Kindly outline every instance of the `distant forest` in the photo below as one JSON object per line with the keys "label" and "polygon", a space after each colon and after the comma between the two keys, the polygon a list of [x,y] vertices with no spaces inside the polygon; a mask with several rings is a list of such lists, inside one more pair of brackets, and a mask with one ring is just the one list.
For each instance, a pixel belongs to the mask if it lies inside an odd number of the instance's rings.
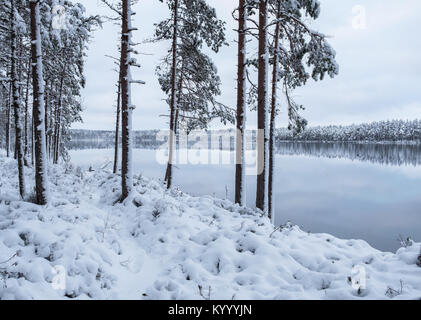
{"label": "distant forest", "polygon": [[[376,142],[417,143],[421,142],[421,120],[406,121],[404,120],[393,120],[391,121],[383,121],[366,124],[343,126],[325,126],[309,127],[301,133],[297,135],[285,128],[277,129],[275,133],[276,142],[286,141],[307,142]],[[71,138],[67,145],[70,149],[81,147],[86,143],[86,147],[94,145],[98,147],[112,147],[114,142],[115,131],[91,130],[70,130]],[[133,131],[134,145],[138,147],[156,148],[163,144],[163,141],[157,139],[157,134],[160,130],[149,130],[145,131]],[[234,130],[217,130],[222,134],[234,135]]]}
{"label": "distant forest", "polygon": [[279,129],[276,133],[276,140],[281,141],[315,141],[338,142],[421,142],[421,120],[393,120],[391,121],[382,121],[365,124],[342,126],[321,126],[308,128],[296,136],[290,131],[286,129]]}

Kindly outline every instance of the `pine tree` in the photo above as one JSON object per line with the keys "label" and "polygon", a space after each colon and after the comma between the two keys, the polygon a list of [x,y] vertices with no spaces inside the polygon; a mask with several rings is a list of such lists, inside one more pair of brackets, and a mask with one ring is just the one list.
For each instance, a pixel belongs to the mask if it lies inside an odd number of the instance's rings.
{"label": "pine tree", "polygon": [[238,13],[238,56],[237,91],[237,98],[236,137],[236,165],[235,188],[235,202],[243,206],[246,202],[245,193],[245,141],[246,119],[246,49],[246,39],[247,17],[247,12],[248,10],[246,0],[239,0]]}
{"label": "pine tree", "polygon": [[132,65],[136,65],[136,60],[130,56],[133,51],[132,32],[137,29],[132,28],[131,22],[133,13],[131,10],[131,0],[122,0],[122,21],[120,70],[121,88],[122,129],[122,167],[121,171],[122,177],[122,194],[121,201],[125,200],[129,195],[133,187],[132,158],[132,112],[134,108],[131,101],[131,85],[132,81],[130,68]]}
{"label": "pine tree", "polygon": [[43,64],[42,60],[41,37],[40,30],[41,26],[40,13],[40,0],[29,0],[31,19],[31,42],[33,90],[33,119],[34,133],[35,163],[35,180],[36,200],[37,204],[42,205],[46,204],[49,198],[48,191],[47,164],[46,137],[45,133],[44,100]]}
{"label": "pine tree", "polygon": [[[317,20],[320,10],[320,5],[318,1],[308,0],[259,0],[254,2],[254,7],[259,9],[259,22],[254,22],[258,26],[259,34],[250,33],[259,40],[259,49],[258,58],[248,60],[248,64],[255,66],[258,70],[258,86],[252,85],[249,92],[249,103],[256,104],[255,98],[257,94],[258,130],[258,166],[259,172],[257,182],[256,206],[271,216],[273,212],[273,204],[274,146],[275,122],[278,106],[278,83],[282,83],[287,104],[290,130],[297,134],[306,127],[307,122],[299,113],[305,108],[297,103],[291,98],[290,90],[306,84],[307,80],[311,77],[315,80],[322,80],[326,74],[332,77],[338,73],[338,67],[335,60],[335,52],[328,44],[324,35],[309,28],[303,20],[303,15]],[[269,109],[268,94],[268,63],[273,63],[271,104]],[[270,112],[270,122],[267,121],[267,117]],[[273,19],[268,22],[269,17]],[[274,27],[273,32],[269,30]],[[267,37],[269,32],[271,37]],[[269,38],[273,41],[268,42]]]}
{"label": "pine tree", "polygon": [[305,108],[297,103],[290,96],[290,89],[305,85],[310,76],[315,80],[323,80],[326,73],[333,78],[338,72],[338,66],[335,60],[335,52],[326,41],[326,37],[322,34],[312,30],[302,21],[303,11],[308,18],[317,19],[320,12],[320,5],[318,1],[306,0],[294,1],[270,0],[270,14],[275,18],[271,24],[276,26],[273,38],[272,57],[271,61],[273,65],[271,111],[269,149],[268,205],[268,216],[272,217],[274,210],[273,198],[274,178],[274,134],[278,100],[277,85],[282,79],[288,109],[289,127],[295,134],[300,133],[307,126],[307,120],[301,117],[299,111]]}
{"label": "pine tree", "polygon": [[223,121],[229,120],[230,116],[227,108],[213,98],[220,94],[219,86],[220,80],[211,59],[200,50],[204,44],[216,52],[225,43],[224,23],[217,18],[215,10],[203,0],[167,0],[168,6],[172,13],[171,17],[159,23],[156,28],[154,41],[171,40],[171,48],[162,65],[157,70],[161,87],[169,96],[170,116],[169,151],[169,156],[165,178],[167,184],[167,188],[171,188],[173,177],[172,173],[175,150],[175,134],[180,118],[185,125],[188,131],[198,128],[204,128],[213,119],[218,117]]}
{"label": "pine tree", "polygon": [[20,115],[21,115],[21,104],[19,82],[18,68],[17,45],[18,40],[17,29],[17,14],[15,6],[15,0],[11,0],[10,5],[11,43],[11,69],[10,73],[12,90],[12,103],[14,112],[15,126],[15,147],[18,166],[19,184],[20,197],[25,198],[24,159],[22,137],[22,123]]}
{"label": "pine tree", "polygon": [[113,173],[116,174],[118,170],[118,166],[119,138],[120,119],[121,107],[121,79],[119,75],[119,78],[117,86],[117,92],[116,113],[116,125],[115,129],[114,156]]}
{"label": "pine tree", "polygon": [[268,13],[268,0],[259,0],[259,34],[258,39],[259,43],[258,50],[258,86],[257,125],[257,166],[258,170],[257,177],[256,207],[264,212],[268,213],[268,199],[267,195],[268,185],[269,136],[268,127],[268,53],[267,25]]}
{"label": "pine tree", "polygon": [[273,196],[274,182],[274,139],[275,121],[277,109],[277,90],[279,78],[280,44],[280,34],[281,22],[279,21],[281,16],[281,0],[277,0],[275,6],[276,25],[275,30],[274,36],[273,65],[272,84],[271,105],[270,122],[269,143],[269,166],[268,189],[268,215],[271,220],[273,214],[274,208]]}
{"label": "pine tree", "polygon": [[[63,143],[69,138],[68,131],[71,124],[81,120],[80,114],[82,110],[81,99],[81,88],[85,87],[84,68],[84,58],[91,33],[101,22],[98,16],[86,16],[84,7],[80,4],[67,1],[59,2],[65,9],[66,17],[63,21],[64,24],[61,29],[52,29],[52,20],[50,16],[43,17],[46,32],[42,42],[44,50],[45,87],[46,91],[44,98],[45,111],[45,122],[47,138],[47,148],[54,163],[58,162],[60,156],[66,157],[66,151]],[[57,2],[49,0],[44,4],[50,11]]]}

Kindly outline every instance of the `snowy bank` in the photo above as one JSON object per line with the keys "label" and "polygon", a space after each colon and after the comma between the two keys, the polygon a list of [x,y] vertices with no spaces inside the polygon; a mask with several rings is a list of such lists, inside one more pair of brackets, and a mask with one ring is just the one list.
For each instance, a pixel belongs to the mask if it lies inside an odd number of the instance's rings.
{"label": "snowy bank", "polygon": [[[41,207],[18,199],[17,170],[15,161],[0,156],[0,299],[263,299],[421,299],[420,243],[411,243],[394,254],[380,252],[361,240],[341,240],[327,234],[310,234],[290,225],[276,230],[268,219],[253,210],[239,207],[228,201],[209,197],[192,197],[176,189],[167,192],[159,182],[142,177],[135,177],[135,191],[124,204],[114,204],[120,193],[120,178],[99,166],[93,172],[85,172],[78,168],[54,166],[49,171],[52,200],[47,206]],[[27,181],[33,181],[32,172],[26,167]],[[27,186],[28,193],[34,186]]]}

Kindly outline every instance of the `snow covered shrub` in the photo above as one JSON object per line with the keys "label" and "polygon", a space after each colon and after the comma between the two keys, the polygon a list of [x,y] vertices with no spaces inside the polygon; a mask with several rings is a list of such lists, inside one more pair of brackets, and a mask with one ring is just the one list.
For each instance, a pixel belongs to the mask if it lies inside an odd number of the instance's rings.
{"label": "snow covered shrub", "polygon": [[74,171],[73,165],[70,161],[66,161],[64,165],[65,169],[65,174],[68,174],[73,173],[73,169]]}
{"label": "snow covered shrub", "polygon": [[401,289],[397,290],[389,286],[385,294],[387,297],[391,298],[391,299],[396,297],[400,295],[402,295],[403,291],[403,283],[401,279],[400,284],[400,288]]}
{"label": "snow covered shrub", "polygon": [[405,239],[404,240],[400,234],[399,239],[399,241],[401,245],[401,247],[406,248],[410,247],[411,245],[412,247],[413,241],[410,237],[408,237]]}
{"label": "snow covered shrub", "polygon": [[83,172],[80,166],[77,166],[75,170],[75,175],[81,179],[83,180]]}

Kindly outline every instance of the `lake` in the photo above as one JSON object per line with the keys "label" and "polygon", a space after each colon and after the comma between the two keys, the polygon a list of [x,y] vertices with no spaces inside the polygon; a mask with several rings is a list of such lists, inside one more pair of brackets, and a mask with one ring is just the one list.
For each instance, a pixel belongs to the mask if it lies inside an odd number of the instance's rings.
{"label": "lake", "polygon": [[[384,251],[396,251],[400,246],[399,237],[410,237],[417,241],[421,241],[421,145],[360,144],[346,143],[308,143],[286,142],[277,144],[276,152],[275,189],[275,223],[279,225],[289,221],[312,233],[329,233],[340,238],[353,239],[364,239],[374,247]],[[184,191],[193,195],[212,195],[233,200],[234,194],[234,176],[235,168],[233,164],[206,164],[186,165],[182,164],[176,166],[174,174],[174,184]],[[112,168],[113,148],[97,149],[95,144],[84,144],[82,149],[70,151],[72,163],[85,169],[109,162]],[[156,150],[135,149],[133,157],[135,172],[156,178],[163,178],[166,166],[156,161]],[[256,176],[247,176],[247,202],[249,206],[254,206],[256,187]],[[233,159],[234,154],[229,151],[221,151],[226,157]]]}

